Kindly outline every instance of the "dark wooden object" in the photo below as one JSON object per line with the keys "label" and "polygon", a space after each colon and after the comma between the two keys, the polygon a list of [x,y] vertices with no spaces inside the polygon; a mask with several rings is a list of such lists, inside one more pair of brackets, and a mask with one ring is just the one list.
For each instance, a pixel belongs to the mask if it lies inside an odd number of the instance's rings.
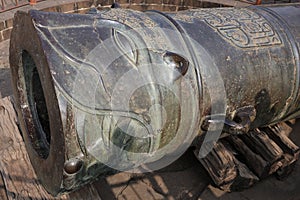
{"label": "dark wooden object", "polygon": [[294,144],[288,137],[288,136],[292,129],[287,123],[281,122],[275,125],[250,131],[246,134],[240,135],[232,135],[218,141],[212,151],[204,158],[199,160],[209,174],[215,186],[216,186],[226,191],[237,191],[251,186],[256,182],[272,174],[276,174],[279,179],[282,179],[292,172],[295,163],[299,157],[299,147]]}
{"label": "dark wooden object", "polygon": [[200,159],[201,163],[208,172],[210,176],[215,184],[217,186],[223,190],[228,191],[242,189],[246,186],[252,185],[259,180],[257,176],[249,170],[247,166],[238,160],[233,154],[231,150],[225,142],[219,141],[212,150],[204,159]]}

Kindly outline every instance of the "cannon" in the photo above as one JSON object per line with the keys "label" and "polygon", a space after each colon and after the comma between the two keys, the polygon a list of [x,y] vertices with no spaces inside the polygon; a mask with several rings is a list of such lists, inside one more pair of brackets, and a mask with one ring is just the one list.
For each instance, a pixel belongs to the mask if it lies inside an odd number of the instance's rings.
{"label": "cannon", "polygon": [[92,10],[86,14],[65,14],[32,10],[27,13],[21,12],[16,13],[10,44],[10,61],[15,99],[20,126],[30,159],[39,179],[49,193],[57,195],[69,192],[97,178],[123,171],[145,172],[161,168],[178,158],[188,147],[195,146],[195,154],[200,159],[205,158],[212,150],[217,140],[228,135],[243,135],[258,128],[267,127],[299,116],[300,108],[299,78],[300,4],[265,7],[196,9],[171,13],[152,11],[141,12],[128,9],[114,9]]}

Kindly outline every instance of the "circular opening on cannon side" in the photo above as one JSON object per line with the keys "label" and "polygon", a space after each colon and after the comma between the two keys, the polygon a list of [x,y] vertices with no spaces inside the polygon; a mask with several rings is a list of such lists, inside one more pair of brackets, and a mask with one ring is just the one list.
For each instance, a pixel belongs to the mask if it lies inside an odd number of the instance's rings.
{"label": "circular opening on cannon side", "polygon": [[49,153],[51,137],[50,130],[49,118],[44,93],[39,74],[34,61],[31,56],[25,49],[22,53],[22,61],[25,81],[27,97],[30,112],[32,117],[32,121],[28,120],[24,120],[27,122],[27,129],[31,142],[33,148],[35,149],[39,156],[45,159],[48,157]]}

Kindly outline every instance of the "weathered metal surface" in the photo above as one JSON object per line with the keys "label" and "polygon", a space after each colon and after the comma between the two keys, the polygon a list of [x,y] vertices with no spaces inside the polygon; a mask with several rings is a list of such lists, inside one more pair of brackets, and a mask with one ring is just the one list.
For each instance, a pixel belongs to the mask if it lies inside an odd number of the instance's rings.
{"label": "weathered metal surface", "polygon": [[[35,5],[37,2],[38,1],[36,0],[29,0],[31,1],[25,0],[1,0],[1,6],[0,13],[14,9],[20,7],[27,5]],[[44,0],[39,0],[38,3],[39,2],[43,1]]]}
{"label": "weathered metal surface", "polygon": [[166,154],[171,154],[191,145],[193,139],[205,132],[212,139],[205,142],[214,142],[224,126],[224,131],[230,133],[244,133],[251,129],[272,124],[299,115],[299,62],[300,20],[299,3],[292,6],[209,9],[199,9],[167,14],[154,11],[144,12],[120,9],[109,9],[96,13],[86,15],[51,13],[35,11],[17,13],[14,20],[14,27],[11,38],[10,58],[18,115],[25,142],[33,165],[39,178],[48,191],[55,195],[73,190],[99,176],[130,169],[159,160]]}

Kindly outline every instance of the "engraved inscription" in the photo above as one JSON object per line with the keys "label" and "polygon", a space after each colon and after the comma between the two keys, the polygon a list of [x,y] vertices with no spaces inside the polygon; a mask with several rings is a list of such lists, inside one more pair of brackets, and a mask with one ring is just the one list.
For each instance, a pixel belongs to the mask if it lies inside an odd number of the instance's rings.
{"label": "engraved inscription", "polygon": [[242,48],[254,47],[269,46],[278,45],[282,43],[278,35],[265,18],[252,11],[248,9],[230,9],[213,9],[209,10],[205,9],[190,10],[189,12],[184,12],[176,14],[174,18],[177,20],[182,21],[188,23],[193,23],[197,19],[205,22],[214,29],[216,29],[219,34],[231,42],[235,45]]}

